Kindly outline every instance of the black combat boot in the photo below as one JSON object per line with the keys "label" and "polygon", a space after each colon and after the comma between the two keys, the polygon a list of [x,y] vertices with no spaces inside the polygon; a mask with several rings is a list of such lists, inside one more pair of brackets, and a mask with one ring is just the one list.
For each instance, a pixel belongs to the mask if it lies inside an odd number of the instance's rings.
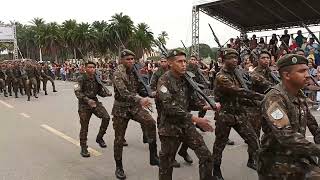
{"label": "black combat boot", "polygon": [[123,180],[121,179],[126,179],[126,176],[123,169],[122,162],[121,160],[116,160],[116,169],[115,174],[117,178]]}
{"label": "black combat boot", "polygon": [[175,160],[174,160],[172,164],[172,167],[176,168],[180,168],[181,167],[180,163]]}
{"label": "black combat boot", "polygon": [[103,136],[99,135],[96,137],[96,142],[98,143],[101,148],[106,148],[107,146],[104,140],[103,141]]}
{"label": "black combat boot", "polygon": [[228,138],[227,145],[234,145],[235,143],[235,142],[229,139]]}
{"label": "black combat boot", "polygon": [[213,176],[218,180],[224,180],[223,176],[222,178],[222,173],[220,167],[220,165],[214,165],[213,170]]}
{"label": "black combat boot", "polygon": [[257,165],[255,160],[252,155],[249,155],[249,157],[247,163],[247,167],[248,167],[254,170],[257,170]]}
{"label": "black combat boot", "polygon": [[19,93],[15,92],[15,98],[18,98],[18,94]]}
{"label": "black combat boot", "polygon": [[47,91],[45,91],[45,95],[48,95]]}
{"label": "black combat boot", "polygon": [[124,139],[123,142],[123,146],[128,146],[128,142],[127,144],[126,139]]}
{"label": "black combat boot", "polygon": [[87,149],[89,147],[87,146],[81,146],[81,150],[80,155],[81,153],[82,157],[86,157],[84,158],[90,157],[90,154]]}
{"label": "black combat boot", "polygon": [[58,92],[58,91],[54,89],[53,92]]}
{"label": "black combat boot", "polygon": [[193,162],[193,160],[187,152],[182,152],[180,148],[180,151],[178,153],[182,158],[183,156],[183,158],[187,163],[192,164]]}
{"label": "black combat boot", "polygon": [[8,94],[6,90],[4,90],[4,97],[8,97]]}
{"label": "black combat boot", "polygon": [[38,98],[38,96],[36,92],[34,95],[35,98]]}
{"label": "black combat boot", "polygon": [[146,143],[148,143],[148,139],[144,134],[143,137],[143,141],[144,145]]}
{"label": "black combat boot", "polygon": [[150,165],[155,166],[159,166],[160,163],[159,158],[157,154],[157,146],[156,141],[151,142],[153,143],[149,143],[150,160]]}
{"label": "black combat boot", "polygon": [[27,101],[30,101],[30,97],[29,95]]}

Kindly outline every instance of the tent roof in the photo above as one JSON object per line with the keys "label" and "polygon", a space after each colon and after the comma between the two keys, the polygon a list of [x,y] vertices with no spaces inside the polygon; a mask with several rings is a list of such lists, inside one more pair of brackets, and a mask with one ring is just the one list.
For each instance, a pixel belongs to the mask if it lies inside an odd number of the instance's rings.
{"label": "tent roof", "polygon": [[197,5],[199,10],[216,19],[240,31],[246,32],[250,32],[281,29],[288,28],[301,27],[301,23],[308,25],[320,25],[320,0],[248,0],[216,0],[214,1]]}

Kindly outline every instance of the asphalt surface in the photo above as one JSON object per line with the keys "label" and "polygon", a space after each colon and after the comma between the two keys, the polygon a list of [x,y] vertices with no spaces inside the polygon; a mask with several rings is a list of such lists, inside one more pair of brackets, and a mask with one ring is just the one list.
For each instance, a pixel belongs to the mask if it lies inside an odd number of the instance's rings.
{"label": "asphalt surface", "polygon": [[[38,99],[32,98],[29,103],[26,96],[15,98],[12,97],[6,98],[0,93],[0,118],[1,122],[0,129],[0,180],[117,180],[114,174],[115,168],[115,163],[113,159],[113,148],[114,132],[111,120],[107,132],[104,138],[108,146],[105,150],[99,147],[95,140],[100,124],[100,120],[93,115],[90,122],[90,126],[88,136],[88,143],[91,153],[91,158],[81,158],[80,153],[79,140],[78,136],[80,127],[77,109],[77,100],[73,91],[73,82],[68,82],[56,81],[56,85],[59,92],[53,94],[51,84],[48,85],[49,96],[45,96],[43,91],[41,91]],[[142,143],[142,132],[139,124],[131,120],[126,133],[126,139],[129,145],[128,147],[124,147],[123,160],[124,169],[128,180],[154,180],[158,179],[158,168],[150,166],[148,158],[149,157],[148,146]],[[247,146],[238,134],[234,131],[231,131],[230,139],[235,141],[236,145],[226,147],[223,156],[222,169],[225,180],[254,180],[258,179],[255,171],[246,167],[247,157]],[[189,154],[194,158],[194,163],[191,165],[186,164],[182,158],[177,155],[176,159],[182,164],[181,168],[175,168],[173,174],[173,180],[194,180],[199,179],[198,170],[198,161],[193,151],[189,149]],[[215,137],[213,133],[202,133],[207,145],[211,151]],[[100,98],[109,113],[111,113],[113,101],[113,97]],[[206,117],[213,121],[213,112],[208,112]],[[320,113],[312,111],[318,120]],[[312,141],[309,131],[306,136]],[[158,149],[160,149],[160,143],[158,140]],[[156,118],[156,113],[153,113],[153,117]],[[113,87],[107,87],[112,91]]]}

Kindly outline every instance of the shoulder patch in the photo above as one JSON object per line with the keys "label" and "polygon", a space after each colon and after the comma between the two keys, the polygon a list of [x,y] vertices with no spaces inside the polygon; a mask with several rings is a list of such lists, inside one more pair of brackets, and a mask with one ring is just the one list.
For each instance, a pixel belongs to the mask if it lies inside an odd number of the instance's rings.
{"label": "shoulder patch", "polygon": [[275,127],[280,129],[285,128],[289,126],[290,126],[290,124],[289,119],[287,115],[282,109],[279,105],[278,103],[272,103],[268,109],[267,108],[267,113],[269,120]]}
{"label": "shoulder patch", "polygon": [[167,93],[168,91],[168,90],[163,84],[160,88],[160,91],[163,93]]}
{"label": "shoulder patch", "polygon": [[80,88],[79,84],[78,83],[74,85],[74,90],[79,90]]}
{"label": "shoulder patch", "polygon": [[271,114],[271,115],[275,120],[279,120],[283,118],[284,116],[284,115],[280,109],[278,109],[274,110]]}

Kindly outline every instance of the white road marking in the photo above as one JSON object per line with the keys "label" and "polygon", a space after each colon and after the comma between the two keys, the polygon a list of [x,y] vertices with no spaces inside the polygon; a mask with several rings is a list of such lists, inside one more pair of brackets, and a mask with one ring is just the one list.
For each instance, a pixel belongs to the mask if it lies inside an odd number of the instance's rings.
{"label": "white road marking", "polygon": [[31,117],[27,114],[25,113],[21,113],[19,114],[26,118],[30,118]]}
{"label": "white road marking", "polygon": [[0,99],[0,103],[4,105],[9,108],[15,108],[13,106],[1,100]]}
{"label": "white road marking", "polygon": [[[66,140],[79,147],[80,147],[80,145],[79,141],[76,140],[55,129],[45,124],[42,124],[41,127],[60,137]],[[89,147],[88,150],[93,156],[98,156],[103,154],[97,151],[92,148]]]}

